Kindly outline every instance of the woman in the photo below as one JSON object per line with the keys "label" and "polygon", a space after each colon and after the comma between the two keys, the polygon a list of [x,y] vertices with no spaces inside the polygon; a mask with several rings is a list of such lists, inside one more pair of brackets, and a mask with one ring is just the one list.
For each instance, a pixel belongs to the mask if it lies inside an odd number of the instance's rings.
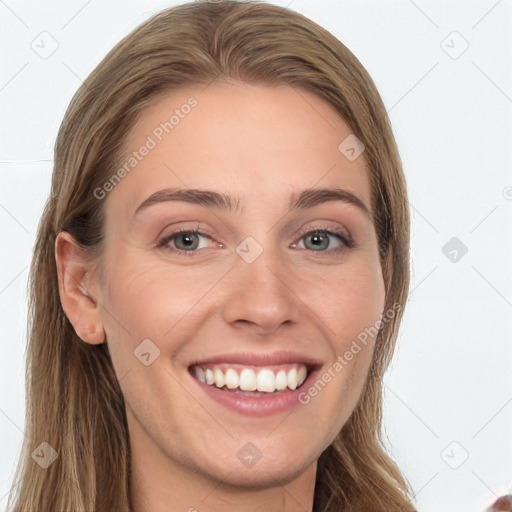
{"label": "woman", "polygon": [[298,13],[265,3],[224,1],[186,4],[159,12],[122,40],[94,70],[72,100],[58,134],[51,194],[40,224],[31,271],[31,328],[27,359],[27,431],[11,511],[257,511],[413,511],[410,487],[381,442],[383,376],[391,358],[409,286],[409,219],[405,181],[386,111],[371,78],[351,52],[328,32]]}

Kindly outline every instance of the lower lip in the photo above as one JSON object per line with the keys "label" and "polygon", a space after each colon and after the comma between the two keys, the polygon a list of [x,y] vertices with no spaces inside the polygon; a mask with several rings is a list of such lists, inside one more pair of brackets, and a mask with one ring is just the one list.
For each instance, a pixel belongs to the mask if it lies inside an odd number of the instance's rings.
{"label": "lower lip", "polygon": [[203,382],[191,375],[192,380],[212,399],[229,409],[247,415],[260,417],[273,415],[281,412],[288,411],[298,405],[302,405],[298,398],[300,393],[304,392],[312,381],[317,371],[313,370],[308,376],[301,386],[294,390],[286,390],[276,393],[258,396],[248,396],[228,391],[222,391],[214,385],[209,385]]}

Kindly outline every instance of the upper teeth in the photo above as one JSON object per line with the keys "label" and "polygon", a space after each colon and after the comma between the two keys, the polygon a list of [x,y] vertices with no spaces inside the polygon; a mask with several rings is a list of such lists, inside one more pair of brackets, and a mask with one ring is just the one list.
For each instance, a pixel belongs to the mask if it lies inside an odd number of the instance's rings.
{"label": "upper teeth", "polygon": [[307,376],[307,369],[305,365],[301,364],[295,364],[291,365],[284,365],[280,367],[275,367],[275,370],[270,368],[263,368],[256,370],[250,367],[246,367],[239,365],[224,366],[212,365],[194,366],[194,373],[198,379],[207,384],[221,388],[225,386],[229,389],[239,389],[243,391],[250,391],[269,392],[280,391],[288,388],[294,390],[303,383]]}

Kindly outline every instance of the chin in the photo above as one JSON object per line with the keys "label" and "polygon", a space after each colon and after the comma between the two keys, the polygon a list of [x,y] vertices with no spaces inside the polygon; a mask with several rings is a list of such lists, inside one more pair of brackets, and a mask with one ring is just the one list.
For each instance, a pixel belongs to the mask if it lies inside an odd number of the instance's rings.
{"label": "chin", "polygon": [[[260,459],[246,466],[238,460],[227,463],[223,457],[202,463],[195,470],[214,480],[221,481],[223,485],[242,487],[249,489],[267,488],[286,485],[297,479],[301,475],[317,460],[315,457],[308,459],[303,458],[295,460],[291,459],[291,453],[280,453],[273,452],[271,460],[267,459],[262,455]],[[224,462],[219,464],[220,459]],[[297,449],[294,454],[297,455]]]}

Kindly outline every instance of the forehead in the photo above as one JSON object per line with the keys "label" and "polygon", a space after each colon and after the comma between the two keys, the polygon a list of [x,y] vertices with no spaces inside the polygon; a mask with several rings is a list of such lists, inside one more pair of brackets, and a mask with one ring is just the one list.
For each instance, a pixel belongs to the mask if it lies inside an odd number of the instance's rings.
{"label": "forehead", "polygon": [[129,215],[147,197],[160,189],[172,187],[211,189],[240,198],[241,206],[257,198],[271,206],[297,192],[309,187],[341,187],[354,193],[370,208],[370,188],[363,154],[353,161],[340,150],[340,144],[352,136],[350,127],[327,103],[313,93],[285,86],[273,87],[261,85],[231,84],[221,82],[205,87],[187,87],[160,97],[144,110],[126,140],[126,153],[119,167],[125,167],[124,177],[110,194],[109,201]]}

